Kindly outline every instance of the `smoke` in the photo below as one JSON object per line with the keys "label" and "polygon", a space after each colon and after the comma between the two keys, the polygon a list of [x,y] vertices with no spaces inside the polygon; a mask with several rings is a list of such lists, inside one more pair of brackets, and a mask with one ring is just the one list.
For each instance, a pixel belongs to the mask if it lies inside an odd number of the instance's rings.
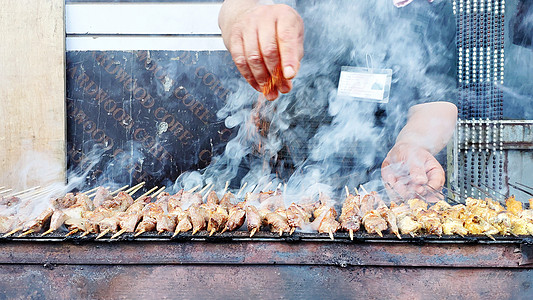
{"label": "smoke", "polygon": [[[131,149],[124,153],[118,154],[109,161],[105,159],[106,149],[97,145],[85,153],[76,166],[68,170],[66,180],[57,180],[64,175],[64,165],[45,153],[40,152],[29,149],[20,155],[19,161],[15,164],[13,172],[7,173],[11,175],[9,182],[13,182],[12,191],[3,195],[7,201],[17,191],[28,189],[26,193],[19,195],[20,201],[13,205],[2,206],[0,216],[16,215],[21,220],[21,224],[33,219],[45,210],[51,206],[51,199],[63,196],[67,193],[75,190],[82,191],[89,190],[93,184],[99,186],[104,186],[112,190],[127,182],[131,184],[132,174],[139,163],[141,170],[144,158],[139,145],[134,143]],[[98,174],[98,180],[94,182],[95,170],[104,170]],[[104,164],[103,169],[98,165]]]}
{"label": "smoke", "polygon": [[[181,187],[194,177],[195,184],[215,183],[215,188],[222,189],[226,180],[231,180],[234,188],[247,184],[249,189],[260,190],[272,181],[271,188],[282,185],[288,202],[297,201],[303,197],[312,197],[322,192],[331,196],[341,193],[345,185],[353,188],[363,183],[367,189],[381,189],[379,166],[405,123],[409,107],[416,104],[433,101],[452,101],[455,87],[455,35],[454,20],[449,1],[436,1],[432,5],[425,2],[414,3],[403,9],[395,8],[391,1],[306,1],[303,7],[297,7],[305,22],[305,55],[292,92],[268,103],[245,83],[241,81],[231,83],[236,91],[229,97],[226,105],[216,114],[228,128],[238,128],[238,133],[227,145],[224,153],[214,158],[211,164],[201,173],[196,172],[183,175],[176,181],[175,187]],[[389,104],[382,104],[342,99],[336,97],[341,66],[351,66],[392,69],[393,79]]]}

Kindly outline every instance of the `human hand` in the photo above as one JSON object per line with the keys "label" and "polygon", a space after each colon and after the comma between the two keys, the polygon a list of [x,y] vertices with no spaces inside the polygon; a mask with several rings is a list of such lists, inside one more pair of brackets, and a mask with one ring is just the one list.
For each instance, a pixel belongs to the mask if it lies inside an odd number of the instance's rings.
{"label": "human hand", "polygon": [[284,78],[275,78],[281,82],[266,95],[267,100],[277,99],[279,92],[288,93],[292,88],[292,80],[298,72],[303,54],[303,45],[304,27],[302,18],[294,9],[286,5],[258,5],[249,9],[227,21],[225,25],[221,27],[224,41],[239,71],[252,87],[260,92],[270,79],[279,64]]}
{"label": "human hand", "polygon": [[445,182],[445,174],[441,165],[429,151],[420,146],[403,143],[395,145],[389,152],[382,164],[381,174],[389,196],[393,199],[400,197],[406,200],[412,198],[418,198],[422,197],[429,202],[436,202],[444,197],[435,191],[441,190]]}

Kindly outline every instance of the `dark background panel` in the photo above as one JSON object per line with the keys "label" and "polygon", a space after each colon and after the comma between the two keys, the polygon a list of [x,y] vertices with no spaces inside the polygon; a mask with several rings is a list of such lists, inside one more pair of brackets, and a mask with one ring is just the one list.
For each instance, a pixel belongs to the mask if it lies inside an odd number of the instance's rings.
{"label": "dark background panel", "polygon": [[91,163],[97,164],[88,175],[90,183],[109,180],[119,183],[133,183],[143,181],[159,184],[166,179],[174,180],[183,171],[205,168],[213,155],[221,152],[233,133],[224,126],[224,121],[217,118],[216,113],[223,106],[232,89],[230,83],[240,78],[228,53],[224,51],[75,51],[67,53],[67,119],[68,166],[74,173],[89,168]]}

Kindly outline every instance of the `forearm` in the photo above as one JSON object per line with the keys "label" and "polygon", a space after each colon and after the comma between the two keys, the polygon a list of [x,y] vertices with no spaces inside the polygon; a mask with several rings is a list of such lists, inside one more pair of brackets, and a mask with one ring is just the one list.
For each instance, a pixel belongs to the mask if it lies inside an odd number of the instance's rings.
{"label": "forearm", "polygon": [[261,4],[261,0],[225,0],[223,4],[219,13],[218,23],[221,30],[223,39],[227,48],[229,45],[230,31],[233,21],[238,19],[238,16],[242,15],[247,11]]}
{"label": "forearm", "polygon": [[454,104],[446,102],[433,102],[429,103],[421,104],[412,107],[409,112],[409,117],[407,123],[397,137],[396,144],[409,144],[419,146],[427,150],[434,155],[444,148],[453,134],[457,118],[457,109]]}

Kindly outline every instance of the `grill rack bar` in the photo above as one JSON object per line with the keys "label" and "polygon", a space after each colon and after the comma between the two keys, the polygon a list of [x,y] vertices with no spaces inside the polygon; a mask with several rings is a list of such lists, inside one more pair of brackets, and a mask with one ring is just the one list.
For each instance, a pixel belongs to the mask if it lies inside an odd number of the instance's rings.
{"label": "grill rack bar", "polygon": [[484,235],[473,235],[464,237],[453,235],[445,235],[441,237],[434,235],[421,235],[413,237],[409,235],[401,235],[401,240],[392,234],[385,234],[381,239],[380,236],[363,233],[355,233],[353,241],[349,237],[348,233],[342,232],[334,234],[335,239],[332,241],[327,233],[302,233],[296,232],[292,235],[285,234],[280,237],[277,233],[263,232],[256,233],[251,239],[248,232],[244,231],[217,233],[211,236],[205,230],[194,235],[189,232],[182,233],[175,237],[172,237],[173,233],[169,232],[160,234],[150,232],[144,233],[140,236],[134,237],[134,233],[126,233],[115,239],[110,239],[112,234],[108,234],[100,239],[95,239],[98,234],[92,234],[82,237],[78,235],[65,237],[66,233],[53,233],[43,237],[38,233],[29,234],[23,237],[12,236],[4,238],[0,237],[0,243],[20,241],[37,243],[42,242],[64,243],[62,242],[82,243],[86,242],[107,243],[152,242],[211,242],[215,243],[226,242],[287,242],[291,243],[300,242],[348,243],[366,243],[429,244],[522,244],[533,245],[533,236],[494,236],[495,240],[493,240]]}

